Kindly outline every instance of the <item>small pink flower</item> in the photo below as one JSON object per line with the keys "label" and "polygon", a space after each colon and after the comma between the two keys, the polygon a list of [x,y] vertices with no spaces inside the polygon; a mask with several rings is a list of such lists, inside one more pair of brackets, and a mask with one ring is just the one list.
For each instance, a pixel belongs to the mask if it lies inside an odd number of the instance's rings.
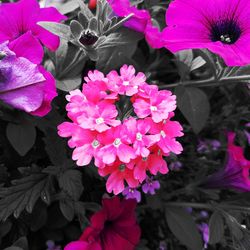
{"label": "small pink flower", "polygon": [[109,99],[111,103],[115,102],[118,98],[118,94],[116,93],[109,93],[110,91],[105,81],[97,80],[94,81],[90,81],[86,84],[83,85],[83,93],[85,97],[86,95],[87,100],[91,102],[96,104],[101,101],[104,100],[108,101]]}
{"label": "small pink flower", "polygon": [[171,121],[168,119],[158,123],[154,123],[152,120],[151,126],[150,133],[155,135],[159,135],[159,140],[157,143],[158,147],[165,153],[163,154],[168,154],[171,152],[176,154],[180,154],[181,153],[183,149],[181,144],[177,141],[176,142],[176,137],[180,137],[183,136],[182,127],[177,121]]}
{"label": "small pink flower", "polygon": [[135,179],[139,180],[140,184],[141,183],[145,180],[147,176],[146,172],[148,171],[153,175],[157,175],[158,171],[159,172],[163,174],[167,174],[169,170],[168,169],[166,161],[162,158],[162,154],[161,150],[158,149],[158,150],[151,151],[151,154],[147,157],[139,157],[135,160],[134,175]]}
{"label": "small pink flower", "polygon": [[136,155],[133,148],[129,145],[129,140],[128,136],[124,133],[124,129],[123,125],[119,125],[121,126],[114,127],[108,130],[104,133],[100,135],[100,140],[104,146],[99,151],[99,156],[105,164],[111,164],[115,162],[116,158],[117,156],[121,162],[125,163],[129,163],[131,159],[135,159]]}
{"label": "small pink flower", "polygon": [[97,155],[97,152],[101,145],[97,138],[98,134],[96,131],[92,131],[84,129],[72,123],[66,122],[65,122],[58,126],[59,133],[58,131],[58,134],[62,137],[73,137],[69,140],[68,145],[72,148],[76,147],[73,152],[72,160],[76,160],[76,164],[79,166],[84,166],[88,165],[91,161],[93,156],[95,160],[95,165],[98,167],[103,167],[103,165]]}
{"label": "small pink flower", "polygon": [[86,129],[97,130],[98,132],[102,132],[107,130],[112,126],[117,126],[121,124],[121,121],[116,119],[118,112],[116,109],[115,105],[109,103],[104,101],[103,101],[94,106],[94,104],[87,102],[85,105],[85,110],[82,115],[81,115],[77,118],[77,122],[79,123],[81,127]]}
{"label": "small pink flower", "polygon": [[86,98],[82,93],[80,90],[76,89],[76,90],[71,91],[69,95],[66,95],[66,98],[69,103],[66,106],[66,110],[68,111],[68,115],[71,120],[76,122],[77,120],[76,118],[80,115],[85,111]]}
{"label": "small pink flower", "polygon": [[136,119],[132,117],[125,121],[124,122],[125,126],[127,129],[127,133],[130,139],[133,144],[133,147],[135,150],[136,155],[144,157],[147,157],[150,153],[148,147],[152,146],[155,143],[159,140],[159,136],[155,135],[150,135],[148,134],[151,127],[151,124],[146,120],[136,120]]}
{"label": "small pink flower", "polygon": [[[171,92],[166,90],[158,91],[154,88],[145,88],[145,90],[144,94],[145,98],[139,98],[141,97],[136,98],[133,104],[134,110],[136,114],[139,118],[144,118],[150,116],[152,116],[153,121],[157,123],[169,117],[169,113],[175,110],[176,108],[176,96],[171,94]],[[148,94],[148,98],[146,98],[147,93]]]}
{"label": "small pink flower", "polygon": [[101,72],[97,70],[93,70],[95,71],[90,71],[88,72],[88,76],[86,77],[84,77],[84,79],[86,82],[87,83],[91,81],[105,81],[107,80],[102,72]]}
{"label": "small pink flower", "polygon": [[145,74],[144,74],[140,72],[136,75],[135,74],[135,69],[131,64],[130,66],[124,65],[120,70],[120,75],[115,71],[111,71],[107,76],[109,82],[108,83],[111,89],[115,92],[117,92],[122,95],[132,96],[138,92],[138,88],[144,84],[145,84],[146,78]]}
{"label": "small pink flower", "polygon": [[108,178],[106,185],[107,190],[110,194],[113,191],[115,195],[119,194],[120,193],[124,190],[125,186],[124,187],[124,182],[125,180],[129,187],[134,188],[138,186],[139,184],[138,179],[137,181],[134,177],[133,170],[130,168],[134,166],[130,164],[125,164],[118,160],[115,163],[110,166],[107,166],[103,168],[98,170],[99,174],[102,176],[110,175]]}

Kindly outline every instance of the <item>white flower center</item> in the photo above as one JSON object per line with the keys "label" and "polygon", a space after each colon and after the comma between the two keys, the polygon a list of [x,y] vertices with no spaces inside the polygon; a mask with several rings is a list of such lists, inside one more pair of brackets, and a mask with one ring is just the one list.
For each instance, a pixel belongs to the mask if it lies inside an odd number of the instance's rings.
{"label": "white flower center", "polygon": [[113,144],[115,144],[113,145],[117,147],[121,144],[121,140],[118,138],[115,139]]}
{"label": "white flower center", "polygon": [[142,134],[138,132],[136,135],[136,139],[138,140],[142,140]]}
{"label": "white flower center", "polygon": [[100,124],[104,123],[104,119],[101,117],[97,119],[96,120],[96,124]]}
{"label": "white flower center", "polygon": [[166,136],[165,132],[164,132],[162,129],[160,133],[163,138],[167,137]]}
{"label": "white flower center", "polygon": [[153,111],[157,111],[157,107],[155,106],[150,106],[150,110]]}
{"label": "white flower center", "polygon": [[123,85],[126,86],[127,86],[131,83],[128,81],[123,81]]}
{"label": "white flower center", "polygon": [[95,148],[97,148],[100,144],[98,140],[94,140],[92,143],[92,147]]}

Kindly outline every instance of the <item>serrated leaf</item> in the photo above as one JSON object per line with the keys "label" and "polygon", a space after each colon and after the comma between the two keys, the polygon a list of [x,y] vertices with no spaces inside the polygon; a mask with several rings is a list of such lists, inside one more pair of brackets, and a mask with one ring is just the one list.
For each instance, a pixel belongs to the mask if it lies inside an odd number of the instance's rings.
{"label": "serrated leaf", "polygon": [[82,179],[81,172],[76,170],[68,170],[64,172],[63,172],[59,178],[59,184],[60,188],[66,192],[72,199],[76,201],[79,200],[80,197],[83,191]]}
{"label": "serrated leaf", "polygon": [[61,211],[64,216],[68,221],[72,221],[74,217],[74,203],[72,201],[68,200],[61,200],[59,204],[60,208]]}
{"label": "serrated leaf", "polygon": [[4,221],[12,214],[14,214],[14,217],[18,218],[22,211],[25,209],[30,213],[31,213],[34,206],[37,201],[41,195],[41,193],[47,189],[49,184],[49,178],[47,174],[38,173],[34,173],[29,176],[13,181],[13,186],[6,188],[4,187],[0,188],[0,198],[2,198],[0,201],[0,221]]}
{"label": "serrated leaf", "polygon": [[71,41],[72,39],[70,28],[70,27],[64,24],[52,22],[38,22],[37,24],[44,28],[45,29],[58,36],[68,41]]}
{"label": "serrated leaf", "polygon": [[9,141],[13,147],[19,154],[19,155],[23,156],[31,149],[35,142],[36,136],[36,130],[34,126],[29,124],[18,124],[8,123],[6,131],[6,134]]}
{"label": "serrated leaf", "polygon": [[194,132],[198,134],[203,128],[204,127],[209,116],[210,110],[210,104],[207,95],[201,90],[197,88],[193,87],[187,87],[179,86],[175,89],[175,93],[177,97],[177,105],[178,107],[190,124],[194,131]]}
{"label": "serrated leaf", "polygon": [[77,89],[81,85],[82,79],[81,75],[75,77],[74,78],[68,79],[61,79],[56,81],[56,84],[57,88],[63,91],[67,92]]}
{"label": "serrated leaf", "polygon": [[222,215],[217,211],[215,211],[210,218],[209,223],[209,243],[211,244],[215,244],[221,242],[222,238],[223,240],[224,232],[224,223]]}
{"label": "serrated leaf", "polygon": [[181,243],[186,246],[191,250],[201,250],[203,249],[203,245],[202,241],[201,236],[198,231],[197,226],[193,219],[191,215],[187,213],[184,209],[180,208],[166,207],[165,215],[166,215],[167,222],[169,227],[172,232]]}

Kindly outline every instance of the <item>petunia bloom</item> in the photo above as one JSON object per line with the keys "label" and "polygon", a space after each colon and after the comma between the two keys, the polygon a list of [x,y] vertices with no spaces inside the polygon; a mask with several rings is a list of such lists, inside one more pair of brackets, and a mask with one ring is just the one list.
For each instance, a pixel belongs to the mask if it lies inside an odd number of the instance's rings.
{"label": "petunia bloom", "polygon": [[135,213],[136,201],[129,199],[120,200],[117,196],[113,198],[107,199],[107,198],[102,201],[103,205],[102,209],[94,214],[91,218],[91,222],[90,226],[86,228],[78,241],[72,242],[68,244],[65,248],[65,250],[128,250],[134,250],[140,239],[141,231],[136,221]]}
{"label": "petunia bloom", "polygon": [[151,20],[151,18],[150,13],[146,10],[137,9],[135,6],[132,6],[129,0],[108,0],[109,3],[115,14],[119,16],[120,17],[125,17],[131,14],[133,14],[133,15],[125,24],[126,27],[130,28],[139,32],[144,33],[146,39],[149,44],[152,48],[162,48],[164,44],[161,38],[161,33],[158,27],[154,26]]}
{"label": "petunia bloom", "polygon": [[[0,99],[6,103],[13,107],[38,116],[43,116],[47,114],[50,110],[50,104],[52,100],[56,95],[55,81],[51,74],[45,70],[42,66],[38,66],[27,59],[23,57],[17,57],[15,53],[9,49],[6,42],[1,44],[0,45],[0,52],[4,54],[4,56],[0,61]],[[24,48],[21,53],[26,53]]]}
{"label": "petunia bloom", "polygon": [[166,14],[166,19],[167,27],[164,29],[162,34],[165,45],[170,51],[175,52],[187,49],[207,49],[214,53],[220,55],[228,66],[242,66],[250,63],[250,31],[249,33],[250,23],[249,19],[250,11],[250,2],[247,0],[230,0],[226,1],[218,0],[213,1],[209,0],[199,1],[201,0],[173,0],[170,4]]}
{"label": "petunia bloom", "polygon": [[250,161],[244,157],[244,151],[241,147],[234,144],[235,134],[236,133],[230,132],[228,134],[228,153],[226,166],[222,169],[208,177],[208,178],[201,183],[201,186],[208,188],[231,188],[239,191],[244,192],[250,191],[250,181],[249,177]]}
{"label": "petunia bloom", "polygon": [[[52,7],[46,8],[40,8],[38,1],[34,0],[21,0],[16,3],[4,3],[0,5],[0,43],[6,41],[17,42],[23,39],[23,37],[28,33],[30,33],[29,41],[32,43],[27,42],[25,46],[29,48],[32,46],[32,51],[29,53],[42,53],[43,51],[42,47],[40,42],[48,48],[54,51],[58,48],[59,44],[59,38],[51,33],[47,31],[38,25],[37,26],[37,22],[44,21],[59,22],[66,19],[66,17],[60,14],[56,9]],[[39,62],[33,62],[38,64]]]}

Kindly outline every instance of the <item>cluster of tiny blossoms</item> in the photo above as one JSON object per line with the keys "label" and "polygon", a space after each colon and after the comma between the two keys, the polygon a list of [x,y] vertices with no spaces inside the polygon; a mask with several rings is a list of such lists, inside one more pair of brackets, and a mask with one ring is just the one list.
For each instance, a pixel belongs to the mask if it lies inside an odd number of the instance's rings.
{"label": "cluster of tiny blossoms", "polygon": [[182,152],[182,147],[180,143],[176,141],[176,137],[183,136],[181,125],[176,121],[170,120],[174,115],[173,111],[176,109],[176,97],[170,91],[164,90],[158,90],[158,86],[146,84],[146,75],[140,72],[136,74],[134,67],[125,65],[120,70],[120,74],[116,71],[112,71],[106,76],[102,73],[96,70],[89,72],[87,77],[83,79],[87,82],[83,86],[82,91],[78,90],[71,91],[67,97],[68,103],[66,107],[68,116],[73,122],[64,122],[58,126],[59,134],[62,137],[71,137],[68,142],[69,147],[74,148],[72,157],[78,166],[86,166],[93,160],[101,176],[108,176],[106,187],[108,192],[112,192],[116,195],[122,192],[125,188],[129,188],[133,189],[144,185],[143,189],[150,193],[154,192],[150,187],[150,183],[154,183],[152,177],[159,173],[165,174],[169,171],[166,162],[163,158],[171,153],[178,154]]}

